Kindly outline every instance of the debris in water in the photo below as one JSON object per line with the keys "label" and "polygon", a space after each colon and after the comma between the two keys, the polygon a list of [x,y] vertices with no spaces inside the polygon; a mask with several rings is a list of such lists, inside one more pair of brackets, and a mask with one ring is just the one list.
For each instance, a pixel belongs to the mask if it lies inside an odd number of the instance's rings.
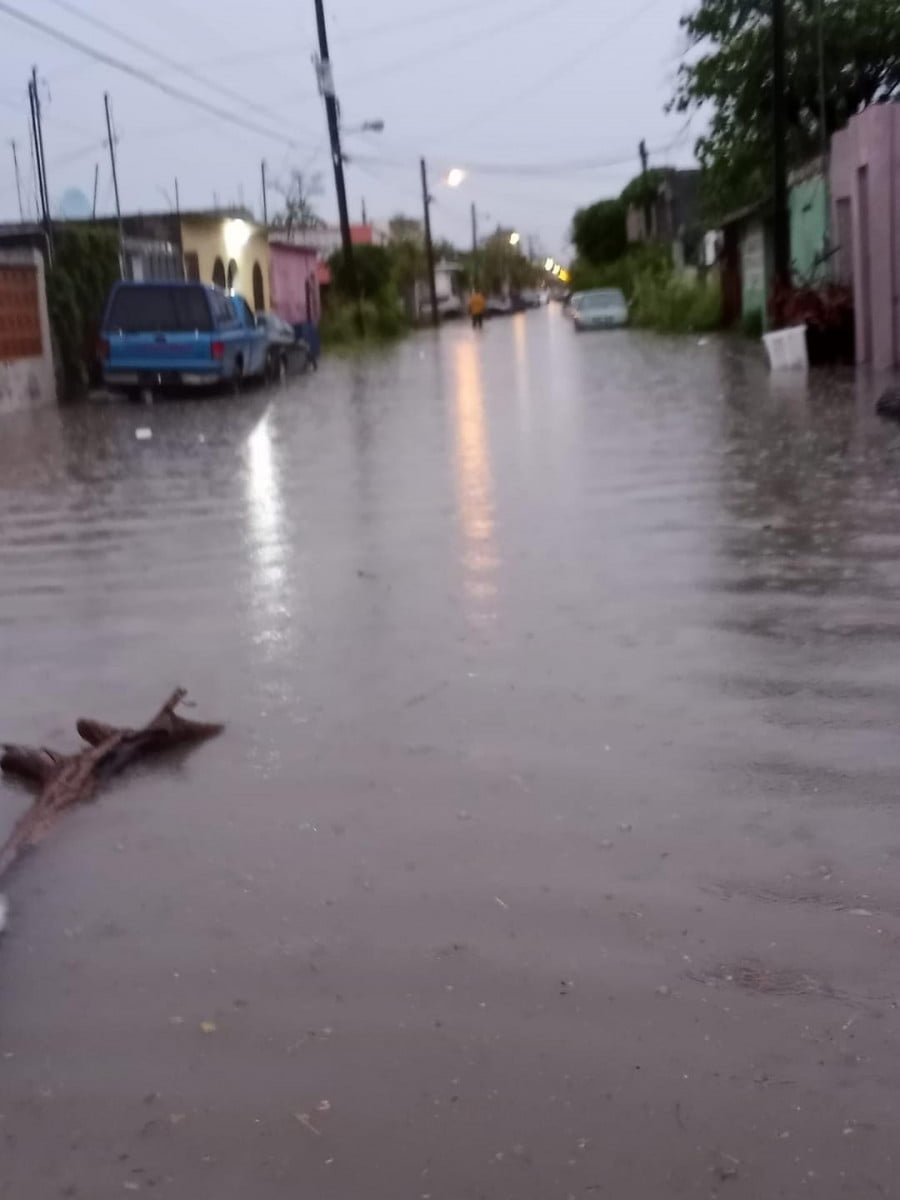
{"label": "debris in water", "polygon": [[3,933],[7,926],[9,907],[6,897],[0,894],[0,933]]}
{"label": "debris in water", "polygon": [[496,903],[503,909],[508,911],[510,906],[499,897],[495,896],[494,898]]}
{"label": "debris in water", "polygon": [[331,1104],[329,1100],[323,1098],[316,1106],[317,1111],[321,1113],[325,1113],[329,1112],[331,1108]]}
{"label": "debris in water", "polygon": [[211,1034],[217,1032],[217,1025],[211,1021],[203,1021],[200,1025],[201,1031],[205,1034]]}
{"label": "debris in water", "polygon": [[149,427],[139,427],[135,429],[135,438],[140,441],[151,440],[153,436],[152,429]]}
{"label": "debris in water", "polygon": [[307,1113],[299,1112],[294,1114],[295,1118],[299,1123],[316,1137],[322,1137],[321,1132],[315,1126]]}

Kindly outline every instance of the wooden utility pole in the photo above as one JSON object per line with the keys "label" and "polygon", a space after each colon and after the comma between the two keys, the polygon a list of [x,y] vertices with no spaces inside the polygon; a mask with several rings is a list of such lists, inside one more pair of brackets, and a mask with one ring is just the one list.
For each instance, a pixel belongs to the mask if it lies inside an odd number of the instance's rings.
{"label": "wooden utility pole", "polygon": [[476,205],[472,201],[471,210],[472,244],[473,266],[473,287],[478,285],[478,241],[477,214]]}
{"label": "wooden utility pole", "polygon": [[33,138],[42,216],[47,242],[49,264],[53,266],[54,254],[53,236],[43,141],[40,102],[36,67],[33,67],[29,88]]}
{"label": "wooden utility pole", "polygon": [[317,66],[320,93],[324,97],[338,205],[344,261],[353,294],[357,292],[355,268],[343,166],[337,103],[329,52],[323,0],[315,0],[315,4],[319,49],[319,58]]}
{"label": "wooden utility pole", "polygon": [[124,230],[122,221],[117,173],[115,146],[115,141],[113,137],[109,98],[109,94],[104,92],[104,100],[106,123],[107,127],[116,212],[118,232],[119,248],[120,274],[123,280],[126,276],[126,268],[124,238]]}
{"label": "wooden utility pole", "polygon": [[653,235],[652,226],[652,200],[650,194],[648,167],[649,156],[646,141],[642,139],[639,145],[639,152],[642,168],[642,175],[644,198],[643,208],[644,212],[645,236],[647,241],[650,241]]}
{"label": "wooden utility pole", "polygon": [[787,168],[786,125],[785,0],[772,0],[772,54],[773,165],[774,171],[773,189],[774,201],[774,266],[776,283],[782,286],[789,286],[791,279],[791,255]]}
{"label": "wooden utility pole", "polygon": [[92,210],[92,220],[96,220],[98,190],[99,174],[99,162],[95,164],[93,189]]}
{"label": "wooden utility pole", "polygon": [[266,164],[264,158],[261,162],[261,175],[262,197],[263,224],[268,228],[267,184],[266,173]]}
{"label": "wooden utility pole", "polygon": [[20,221],[24,222],[24,214],[19,167],[17,153],[17,148],[15,139],[11,139],[11,144],[12,154],[14,165],[14,170]]}
{"label": "wooden utility pole", "polygon": [[432,317],[432,322],[435,327],[439,327],[440,319],[437,303],[434,251],[432,239],[430,216],[431,197],[428,190],[426,163],[423,156],[420,161],[422,189],[423,193],[425,243],[428,272],[428,278]]}

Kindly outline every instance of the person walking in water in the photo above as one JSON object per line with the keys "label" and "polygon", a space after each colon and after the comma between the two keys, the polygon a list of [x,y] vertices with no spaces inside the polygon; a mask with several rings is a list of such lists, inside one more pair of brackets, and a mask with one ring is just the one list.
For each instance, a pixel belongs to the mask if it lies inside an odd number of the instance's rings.
{"label": "person walking in water", "polygon": [[483,328],[484,316],[486,308],[486,300],[482,292],[476,287],[471,294],[469,304],[469,309],[472,322],[472,327],[479,330]]}

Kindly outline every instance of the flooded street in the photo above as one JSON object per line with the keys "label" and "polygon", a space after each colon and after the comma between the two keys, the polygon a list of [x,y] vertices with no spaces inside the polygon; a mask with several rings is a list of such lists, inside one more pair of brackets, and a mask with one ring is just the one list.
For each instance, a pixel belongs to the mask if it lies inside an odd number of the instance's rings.
{"label": "flooded street", "polygon": [[[481,336],[460,324],[360,360],[332,358],[282,391],[141,407],[118,401],[6,418],[0,424],[1,738],[71,749],[77,715],[141,724],[178,682],[190,689],[199,719],[225,719],[226,734],[189,755],[138,768],[64,823],[10,878],[11,927],[0,943],[0,1198],[97,1200],[136,1191],[186,1200],[575,1200],[675,1197],[881,1197],[894,1195],[900,914],[900,677],[900,429],[875,421],[869,391],[849,376],[778,387],[746,345],[619,333],[577,336],[556,307],[490,323]],[[8,785],[0,793],[4,836],[28,798]]]}

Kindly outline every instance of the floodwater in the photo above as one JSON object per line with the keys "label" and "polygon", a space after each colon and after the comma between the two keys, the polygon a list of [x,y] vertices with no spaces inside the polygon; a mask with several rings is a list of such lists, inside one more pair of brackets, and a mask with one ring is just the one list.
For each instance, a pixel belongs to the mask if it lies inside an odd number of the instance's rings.
{"label": "floodwater", "polygon": [[[189,755],[141,767],[63,823],[7,882],[13,915],[0,945],[0,1198],[98,1200],[137,1191],[182,1200],[576,1200],[677,1197],[879,1197],[895,1195],[900,909],[900,429],[876,422],[868,385],[843,376],[775,386],[754,351],[728,341],[664,340],[629,332],[578,336],[555,308],[491,323],[480,336],[458,325],[361,360],[333,360],[279,392],[141,407],[109,401],[0,422],[0,730],[4,739],[73,747],[77,715],[138,724],[181,682],[193,693],[198,717],[228,721],[226,734]],[[28,798],[12,786],[0,791],[0,822],[8,828]]]}

